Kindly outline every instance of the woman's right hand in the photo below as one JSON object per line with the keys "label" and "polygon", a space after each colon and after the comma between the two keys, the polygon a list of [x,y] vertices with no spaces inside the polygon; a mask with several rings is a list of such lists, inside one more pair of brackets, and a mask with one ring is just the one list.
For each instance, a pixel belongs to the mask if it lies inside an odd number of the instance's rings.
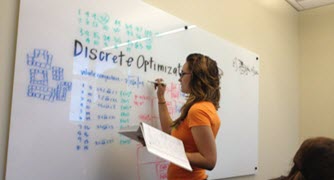
{"label": "woman's right hand", "polygon": [[157,93],[158,101],[161,102],[165,102],[165,98],[164,96],[166,88],[166,86],[163,82],[163,79],[159,78],[155,80],[156,84],[155,85],[155,89],[157,89]]}

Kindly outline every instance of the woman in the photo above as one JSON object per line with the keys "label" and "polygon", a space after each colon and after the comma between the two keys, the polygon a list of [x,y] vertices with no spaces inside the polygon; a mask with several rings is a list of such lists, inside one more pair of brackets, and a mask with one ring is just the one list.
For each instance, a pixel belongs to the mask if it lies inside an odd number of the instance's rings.
{"label": "woman", "polygon": [[174,122],[169,115],[164,95],[166,87],[165,86],[162,79],[156,79],[156,83],[159,111],[159,115],[163,131],[183,141],[187,157],[193,169],[192,173],[171,163],[168,168],[167,176],[169,180],[180,179],[202,180],[207,178],[205,170],[211,170],[215,167],[217,156],[215,138],[218,132],[220,125],[220,120],[217,113],[219,107],[220,93],[220,73],[216,62],[207,56],[200,54],[190,54],[187,58],[180,74],[181,91],[187,94],[187,99],[181,110],[181,115]]}

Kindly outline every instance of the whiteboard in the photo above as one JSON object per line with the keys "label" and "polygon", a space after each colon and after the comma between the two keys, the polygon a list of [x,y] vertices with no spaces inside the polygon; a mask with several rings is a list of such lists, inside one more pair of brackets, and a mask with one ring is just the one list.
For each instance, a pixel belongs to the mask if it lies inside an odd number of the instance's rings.
{"label": "whiteboard", "polygon": [[214,179],[253,174],[257,172],[258,142],[258,92],[259,64],[258,55],[215,36],[199,28],[191,26],[187,23],[156,8],[137,0],[101,0],[92,2],[88,0],[57,1],[28,0],[20,2],[20,10],[10,128],[6,180],[32,179],[37,180],[77,180],[136,179],[140,180],[151,179],[165,180],[168,162],[149,154],[145,147],[117,133],[121,128],[136,125],[141,121],[160,129],[157,107],[157,100],[153,86],[147,82],[159,77],[164,78],[167,85],[166,99],[169,111],[173,118],[178,117],[180,109],[185,100],[185,95],[180,92],[178,75],[188,53],[199,52],[205,54],[216,60],[223,71],[221,106],[218,112],[222,122],[220,131],[217,136],[218,160],[215,169],[209,173],[209,179]]}

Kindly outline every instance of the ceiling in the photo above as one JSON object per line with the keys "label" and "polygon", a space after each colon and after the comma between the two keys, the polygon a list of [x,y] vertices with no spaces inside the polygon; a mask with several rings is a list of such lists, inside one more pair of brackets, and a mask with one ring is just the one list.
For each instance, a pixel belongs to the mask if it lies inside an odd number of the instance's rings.
{"label": "ceiling", "polygon": [[334,4],[334,0],[285,0],[298,11],[301,11],[314,8],[323,6],[331,4]]}

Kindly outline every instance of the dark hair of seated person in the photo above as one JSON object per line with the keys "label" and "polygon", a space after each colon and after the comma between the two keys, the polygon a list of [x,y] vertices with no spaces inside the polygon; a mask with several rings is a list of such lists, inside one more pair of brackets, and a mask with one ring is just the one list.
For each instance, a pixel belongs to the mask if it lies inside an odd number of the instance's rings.
{"label": "dark hair of seated person", "polygon": [[334,139],[329,138],[325,137],[317,137],[315,138],[311,138],[304,141],[296,153],[293,160],[293,165],[288,176],[282,176],[272,180],[334,180]]}

